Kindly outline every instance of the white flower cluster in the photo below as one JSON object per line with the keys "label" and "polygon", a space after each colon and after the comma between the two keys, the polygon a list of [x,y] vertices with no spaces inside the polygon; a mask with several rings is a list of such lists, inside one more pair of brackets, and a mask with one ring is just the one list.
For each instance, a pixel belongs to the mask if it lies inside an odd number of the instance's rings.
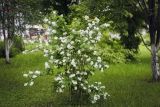
{"label": "white flower cluster", "polygon": [[32,86],[34,83],[34,79],[38,77],[39,75],[40,77],[41,72],[37,70],[35,71],[30,71],[26,74],[22,74],[24,75],[22,76],[30,80],[29,81],[29,82],[24,83],[24,86]]}
{"label": "white flower cluster", "polygon": [[[49,57],[49,61],[45,64],[45,69],[50,68],[49,63],[53,64],[57,67],[59,68],[63,67],[65,68],[65,72],[61,73],[56,76],[54,80],[55,80],[57,89],[56,92],[63,92],[65,88],[69,85],[70,85],[75,88],[73,89],[76,91],[81,89],[90,94],[97,93],[95,94],[101,96],[106,92],[102,92],[102,87],[104,90],[105,86],[100,86],[100,84],[96,85],[89,85],[88,81],[87,81],[90,75],[93,75],[96,70],[97,69],[101,71],[104,71],[104,69],[109,67],[101,58],[97,48],[96,47],[96,43],[99,42],[102,36],[101,29],[99,23],[100,20],[96,17],[94,19],[90,19],[87,15],[84,18],[87,25],[85,29],[68,28],[66,24],[61,20],[57,18],[54,19],[53,17],[49,20],[44,21],[48,23],[49,29],[51,29],[55,31],[53,34],[54,42],[55,49],[49,51],[47,50],[46,49],[44,53]],[[91,98],[92,102],[95,102],[100,99],[100,98],[96,96],[95,98]],[[63,25],[62,29],[56,26],[61,26]],[[61,22],[61,25],[57,24]],[[59,22],[57,23],[55,25],[55,22]],[[107,25],[102,25],[105,26],[109,26]],[[53,22],[54,24],[51,23]]]}
{"label": "white flower cluster", "polygon": [[105,86],[102,86],[101,82],[95,82],[94,84],[90,85],[89,84],[88,92],[92,92],[93,94],[91,96],[92,101],[91,99],[92,104],[93,103],[96,103],[100,98],[107,99],[108,96],[111,96],[106,92],[105,91]]}
{"label": "white flower cluster", "polygon": [[62,74],[64,73],[61,74],[58,74],[54,79],[57,83],[57,87],[56,92],[62,93],[64,91],[65,85],[64,78]]}
{"label": "white flower cluster", "polygon": [[113,39],[115,39],[120,40],[121,38],[119,34],[115,33],[110,33],[110,37]]}

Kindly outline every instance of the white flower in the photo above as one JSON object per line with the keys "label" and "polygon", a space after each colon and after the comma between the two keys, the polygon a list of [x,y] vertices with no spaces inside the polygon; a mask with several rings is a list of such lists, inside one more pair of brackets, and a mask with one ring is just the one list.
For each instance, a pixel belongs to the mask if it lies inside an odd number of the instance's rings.
{"label": "white flower", "polygon": [[105,71],[103,70],[105,69],[101,68],[101,72]]}
{"label": "white flower", "polygon": [[91,101],[92,105],[93,104],[97,102],[94,100]]}
{"label": "white flower", "polygon": [[48,19],[46,18],[45,17],[44,22],[48,22]]}
{"label": "white flower", "polygon": [[106,68],[109,68],[109,65],[105,65]]}
{"label": "white flower", "polygon": [[54,37],[55,40],[59,39],[57,38],[59,37]]}
{"label": "white flower", "polygon": [[56,60],[53,62],[57,64],[59,61],[60,60]]}
{"label": "white flower", "polygon": [[80,77],[76,78],[80,81],[83,79]]}
{"label": "white flower", "polygon": [[52,22],[52,26],[57,26],[56,22]]}
{"label": "white flower", "polygon": [[67,53],[68,58],[70,56],[72,55],[69,53]]}
{"label": "white flower", "polygon": [[75,77],[75,74],[72,74],[68,77],[71,78]]}
{"label": "white flower", "polygon": [[64,53],[64,51],[61,51],[60,54],[63,55]]}
{"label": "white flower", "polygon": [[94,32],[92,31],[90,31],[89,34],[89,36],[92,36]]}
{"label": "white flower", "polygon": [[87,89],[84,85],[83,88],[85,91]]}
{"label": "white flower", "polygon": [[74,43],[74,41],[69,42],[73,45]]}
{"label": "white flower", "polygon": [[40,75],[40,71],[36,70],[38,71],[35,71],[35,74]]}
{"label": "white flower", "polygon": [[104,23],[102,26],[107,28],[108,26],[109,28],[110,24]]}
{"label": "white flower", "polygon": [[95,25],[95,21],[92,21],[92,24]]}
{"label": "white flower", "polygon": [[90,17],[86,15],[84,16],[85,20],[88,20],[89,18]]}
{"label": "white flower", "polygon": [[44,53],[47,54],[49,53],[49,50],[44,49]]}
{"label": "white flower", "polygon": [[84,75],[87,75],[87,72],[83,72]]}
{"label": "white flower", "polygon": [[110,37],[113,39],[117,39],[120,40],[121,36],[120,38],[120,34],[118,34],[110,33]]}
{"label": "white flower", "polygon": [[58,92],[62,93],[63,91],[60,87]]}
{"label": "white flower", "polygon": [[58,77],[55,77],[55,81],[59,81],[62,80],[60,76],[56,76]]}
{"label": "white flower", "polygon": [[67,42],[67,38],[65,37],[61,37],[58,39],[60,39],[62,43],[66,43]]}
{"label": "white flower", "polygon": [[97,36],[96,39],[98,41],[100,41],[101,37],[99,36]]}
{"label": "white flower", "polygon": [[78,33],[74,28],[72,31],[73,34],[77,34]]}
{"label": "white flower", "polygon": [[90,50],[94,49],[92,48],[94,47],[89,47]]}
{"label": "white flower", "polygon": [[90,56],[89,59],[88,57],[86,61],[89,62],[91,60]]}
{"label": "white flower", "polygon": [[66,61],[66,59],[63,59],[62,62],[65,63]]}
{"label": "white flower", "polygon": [[29,83],[24,83],[24,86],[27,86],[28,84]]}
{"label": "white flower", "polygon": [[97,51],[94,51],[93,54],[96,55],[97,53]]}
{"label": "white flower", "polygon": [[98,81],[98,85],[101,85],[103,83],[99,82]]}
{"label": "white flower", "polygon": [[53,29],[52,32],[54,34],[58,33],[57,32],[57,31]]}
{"label": "white flower", "polygon": [[67,32],[64,32],[63,35],[67,35]]}
{"label": "white flower", "polygon": [[95,63],[92,61],[91,60],[90,65],[93,65]]}
{"label": "white flower", "polygon": [[100,68],[103,66],[100,64],[97,66]]}
{"label": "white flower", "polygon": [[80,74],[79,70],[78,72],[77,70],[76,74]]}
{"label": "white flower", "polygon": [[70,72],[68,69],[67,73],[69,74]]}
{"label": "white flower", "polygon": [[105,100],[107,96],[111,96],[107,93],[104,93],[104,98]]}
{"label": "white flower", "polygon": [[95,16],[95,20],[98,24],[100,20],[96,17]]}
{"label": "white flower", "polygon": [[72,59],[71,64],[72,65],[75,67],[76,67],[76,64],[75,59]]}
{"label": "white flower", "polygon": [[96,101],[100,99],[100,96],[98,95],[94,95],[94,100]]}
{"label": "white flower", "polygon": [[82,83],[79,85],[83,87],[85,85]]}
{"label": "white flower", "polygon": [[98,57],[97,60],[97,62],[101,62],[102,61],[101,57]]}
{"label": "white flower", "polygon": [[91,40],[91,43],[95,43],[96,41],[95,40]]}
{"label": "white flower", "polygon": [[77,87],[74,87],[74,90],[77,90]]}
{"label": "white flower", "polygon": [[22,76],[27,78],[28,76],[28,74],[22,74],[24,75]]}
{"label": "white flower", "polygon": [[49,66],[48,62],[45,62],[45,69],[50,69],[50,64]]}
{"label": "white flower", "polygon": [[30,76],[32,74],[34,73],[31,71],[29,71]]}
{"label": "white flower", "polygon": [[72,49],[73,48],[70,43],[69,45],[68,43],[67,47],[68,49]]}
{"label": "white flower", "polygon": [[61,88],[64,88],[66,86],[62,85]]}
{"label": "white flower", "polygon": [[81,52],[82,51],[78,50],[78,54],[81,54]]}
{"label": "white flower", "polygon": [[73,80],[72,79],[72,83],[75,85],[77,85],[77,81]]}
{"label": "white flower", "polygon": [[92,26],[92,24],[90,23],[88,23],[89,28],[93,27]]}
{"label": "white flower", "polygon": [[105,89],[105,86],[102,86],[99,88],[104,89]]}
{"label": "white flower", "polygon": [[32,75],[32,78],[37,78],[37,75]]}
{"label": "white flower", "polygon": [[102,33],[100,32],[98,32],[97,36],[102,37]]}
{"label": "white flower", "polygon": [[29,85],[32,86],[34,83],[32,80]]}
{"label": "white flower", "polygon": [[98,68],[98,64],[96,62],[94,66],[96,68]]}
{"label": "white flower", "polygon": [[51,55],[50,60],[53,60],[53,56],[52,57]]}

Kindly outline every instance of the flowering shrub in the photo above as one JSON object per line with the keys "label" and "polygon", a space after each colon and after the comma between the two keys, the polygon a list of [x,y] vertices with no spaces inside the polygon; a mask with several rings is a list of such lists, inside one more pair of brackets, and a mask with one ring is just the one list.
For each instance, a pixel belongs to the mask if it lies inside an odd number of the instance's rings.
{"label": "flowering shrub", "polygon": [[[91,103],[95,103],[99,100],[102,99],[106,99],[108,95],[109,96],[107,92],[105,92],[105,86],[102,85],[101,82],[96,82],[92,84],[88,82],[88,77],[94,75],[95,71],[99,71],[103,72],[104,70],[105,69],[109,67],[102,59],[98,49],[96,45],[101,39],[102,35],[102,29],[103,29],[109,26],[106,24],[100,25],[99,22],[100,20],[96,17],[92,19],[87,16],[85,16],[83,20],[74,19],[74,21],[69,25],[68,26],[66,22],[62,15],[58,16],[56,12],[53,12],[52,16],[44,19],[45,25],[46,27],[52,35],[53,41],[52,39],[52,44],[53,48],[51,49],[44,49],[44,56],[49,58],[48,62],[45,62],[45,68],[47,72],[53,71],[52,67],[58,68],[62,68],[59,70],[64,70],[62,71],[57,73],[54,79],[55,92],[59,93],[63,93],[65,89],[69,89],[70,94],[71,96],[71,100],[76,99],[78,100],[78,103],[82,98],[86,98],[87,102],[90,101]],[[24,77],[29,78],[29,82],[25,83],[24,86],[28,86],[26,85],[32,86],[34,82],[32,80],[41,74],[36,72],[29,72],[28,74],[24,74]]]}
{"label": "flowering shrub", "polygon": [[[91,19],[87,16],[84,17],[84,20],[80,20],[84,23],[83,24],[80,22],[76,20],[73,25],[67,25],[62,15],[58,16],[56,12],[53,12],[53,13],[52,17],[47,18],[44,20],[47,25],[48,29],[52,29],[49,31],[52,33],[54,49],[49,51],[46,56],[50,57],[49,58],[49,62],[45,62],[46,68],[47,69],[51,66],[47,63],[54,65],[54,67],[59,68],[63,68],[64,70],[56,75],[54,81],[55,79],[55,81],[56,92],[63,93],[66,88],[70,88],[71,95],[72,97],[74,93],[80,97],[84,94],[90,98],[91,103],[95,103],[101,98],[105,99],[108,95],[105,91],[105,86],[103,86],[100,82],[96,82],[92,84],[91,85],[88,81],[89,76],[94,75],[95,70],[99,70],[103,73],[104,69],[109,67],[104,61],[103,63],[101,56],[97,47],[96,48],[96,43],[99,42],[102,36],[101,29],[108,25],[105,24],[103,25],[98,24],[100,20],[96,17],[93,19]],[[76,26],[83,26],[81,27],[74,27]]]}

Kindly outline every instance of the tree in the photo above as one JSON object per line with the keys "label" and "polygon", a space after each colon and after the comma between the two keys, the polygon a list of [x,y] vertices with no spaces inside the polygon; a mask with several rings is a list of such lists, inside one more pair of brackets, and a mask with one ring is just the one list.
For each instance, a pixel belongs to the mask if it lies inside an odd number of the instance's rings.
{"label": "tree", "polygon": [[148,11],[149,27],[150,38],[151,44],[151,51],[152,63],[151,61],[152,65],[152,71],[153,79],[156,81],[160,79],[159,68],[158,52],[160,45],[160,0],[148,0],[148,7],[149,9],[145,11]]}
{"label": "tree", "polygon": [[140,6],[136,4],[135,0],[99,0],[100,1],[94,0],[89,0],[84,4],[89,5],[89,9],[91,14],[95,14],[106,22],[109,22],[113,28],[110,29],[116,32],[120,33],[121,37],[122,44],[123,44],[125,48],[132,50],[133,49],[138,50],[138,47],[140,43],[140,37],[139,37],[136,35],[140,28],[146,27],[146,24],[144,23],[145,15],[142,10],[138,7]]}
{"label": "tree", "polygon": [[15,26],[14,28],[15,22],[14,23],[15,19],[14,13],[15,7],[15,0],[1,0],[0,3],[0,11],[1,9],[0,13],[1,11],[0,15],[1,23],[2,28],[1,28],[3,32],[5,47],[5,53],[6,59],[6,63],[9,63],[9,58],[10,48],[12,44],[11,40],[12,36],[13,34],[14,36],[15,28],[14,30]]}
{"label": "tree", "polygon": [[[151,52],[151,56],[152,62],[151,60],[152,68],[152,72],[153,80],[157,81],[158,80],[160,79],[159,69],[158,54],[160,38],[160,0],[114,0],[98,0],[100,1],[94,0],[87,0],[88,5],[89,3],[90,12],[99,16],[103,16],[102,19],[104,19],[108,21],[112,21],[111,26],[122,35],[128,35],[128,38],[123,40],[128,42],[128,41],[134,45],[137,40],[135,39],[134,39],[136,34],[139,34],[139,29],[144,29],[149,30],[151,47],[150,52]],[[133,48],[127,44],[126,46],[129,48]]]}
{"label": "tree", "polygon": [[73,5],[74,4],[79,4],[80,2],[80,0],[42,0],[41,4],[43,8],[43,10],[42,11],[46,13],[51,13],[49,12],[53,11],[53,9],[58,11],[58,14],[62,14],[66,16],[71,12],[69,6]]}
{"label": "tree", "polygon": [[24,29],[26,24],[35,23],[39,23],[40,19],[42,19],[43,15],[41,13],[40,15],[41,4],[40,6],[41,1],[35,0],[4,0],[0,0],[0,24],[1,28],[0,28],[3,32],[2,34],[4,37],[5,49],[6,63],[10,63],[10,49],[13,43],[13,39],[12,41],[14,35],[17,34],[21,35]]}

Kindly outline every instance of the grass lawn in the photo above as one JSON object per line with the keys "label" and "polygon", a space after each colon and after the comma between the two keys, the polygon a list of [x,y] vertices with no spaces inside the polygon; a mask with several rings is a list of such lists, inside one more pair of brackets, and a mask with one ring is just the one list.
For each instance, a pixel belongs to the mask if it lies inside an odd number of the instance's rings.
{"label": "grass lawn", "polygon": [[[124,64],[114,64],[110,65],[110,67],[106,72],[102,73],[97,73],[90,81],[101,81],[106,87],[107,92],[111,95],[106,104],[94,105],[97,107],[160,107],[160,83],[154,83],[150,82],[151,78],[150,60],[150,56],[148,51],[142,46],[139,56],[140,61]],[[66,98],[61,96],[60,98],[54,97],[56,93],[53,93],[52,86],[53,76],[50,75],[38,77],[34,85],[31,87],[24,87],[23,84],[27,81],[23,77],[23,73],[27,72],[30,70],[39,70],[44,71],[44,63],[47,59],[43,57],[42,53],[37,52],[31,54],[23,55],[19,55],[12,59],[12,63],[8,65],[4,64],[4,59],[0,59],[0,107],[62,107],[57,103],[62,103]],[[66,104],[62,106],[67,107]]]}

